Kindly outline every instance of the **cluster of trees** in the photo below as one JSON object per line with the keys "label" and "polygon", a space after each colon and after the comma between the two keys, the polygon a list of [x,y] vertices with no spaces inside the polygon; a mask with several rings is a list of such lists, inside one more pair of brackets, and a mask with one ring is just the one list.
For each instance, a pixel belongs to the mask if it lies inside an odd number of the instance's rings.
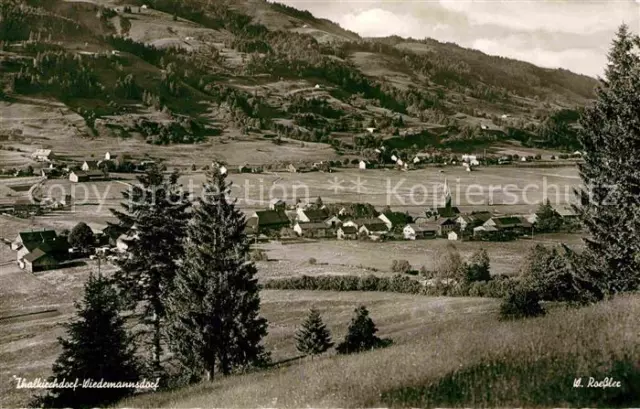
{"label": "cluster of trees", "polygon": [[161,123],[145,119],[140,119],[136,121],[134,130],[140,133],[147,138],[148,143],[158,144],[181,143],[191,143],[201,141],[205,138],[206,132],[204,125],[191,118],[182,117],[168,123]]}
{"label": "cluster of trees", "polygon": [[[369,313],[365,306],[361,306],[355,309],[353,317],[349,326],[344,340],[336,346],[336,351],[340,354],[351,354],[388,346],[393,342],[389,339],[381,339],[375,335],[378,330]],[[297,350],[304,355],[315,356],[325,352],[334,346],[331,338],[331,334],[323,322],[318,310],[312,308],[304,321],[295,336]]]}
{"label": "cluster of trees", "polygon": [[[267,328],[266,320],[259,315],[260,302],[254,264],[248,261],[250,243],[244,232],[245,218],[228,197],[230,185],[217,168],[208,172],[204,198],[195,206],[177,184],[178,173],[164,176],[159,167],[151,167],[131,190],[123,192],[122,210],[112,210],[119,220],[118,227],[129,230],[127,256],[119,259],[119,270],[110,278],[94,277],[86,284],[84,302],[78,305],[78,317],[68,328],[67,335],[61,342],[63,351],[53,366],[53,378],[104,380],[108,382],[133,382],[145,377],[162,377],[164,386],[171,380],[188,383],[211,378],[218,373],[225,375],[248,366],[264,364],[269,358],[261,343]],[[135,386],[119,388],[106,388],[96,392],[91,389],[52,389],[36,399],[34,405],[54,407],[83,407],[109,404],[135,391]],[[139,321],[144,331],[136,335],[138,340],[134,342],[124,324],[122,313],[127,310],[139,310]],[[70,234],[73,243],[87,238],[86,227],[80,225]],[[168,350],[173,354],[172,363],[177,365],[178,372],[171,372],[171,366],[161,361]]]}
{"label": "cluster of trees", "polygon": [[24,64],[14,78],[13,89],[17,92],[28,94],[33,93],[49,93],[63,100],[74,97],[91,98],[101,94],[103,86],[99,82],[95,72],[97,61],[94,57],[86,58],[80,55],[61,51],[48,51],[37,54],[32,64]]}
{"label": "cluster of trees", "polygon": [[506,316],[533,316],[545,313],[539,301],[565,301],[582,304],[601,300],[622,292],[637,291],[640,286],[640,245],[637,238],[640,233],[640,223],[636,216],[640,210],[640,202],[636,187],[640,182],[637,170],[640,165],[637,142],[640,132],[637,125],[640,108],[640,56],[637,51],[640,36],[631,33],[624,24],[619,30],[609,54],[609,61],[594,105],[586,108],[580,117],[578,137],[585,162],[578,164],[583,187],[577,190],[579,202],[575,207],[587,233],[586,248],[580,255],[565,246],[560,249],[535,248],[523,275],[522,284],[512,296],[505,300],[503,311]]}

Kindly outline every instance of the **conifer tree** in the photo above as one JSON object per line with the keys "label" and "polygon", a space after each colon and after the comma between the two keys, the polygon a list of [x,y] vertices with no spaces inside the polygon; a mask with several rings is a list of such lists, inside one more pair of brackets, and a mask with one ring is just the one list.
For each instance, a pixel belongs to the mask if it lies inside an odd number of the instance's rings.
{"label": "conifer tree", "polygon": [[536,213],[537,218],[536,223],[536,230],[543,232],[557,232],[561,227],[563,223],[562,217],[558,213],[551,205],[549,200],[547,198],[547,201],[540,205]]}
{"label": "conifer tree", "polygon": [[326,351],[334,345],[332,341],[330,332],[322,321],[320,314],[316,309],[311,309],[309,314],[296,334],[295,338],[297,342],[297,350],[303,354],[308,355],[317,355]]}
{"label": "conifer tree", "polygon": [[208,171],[202,198],[194,206],[193,217],[188,227],[185,260],[176,277],[175,289],[170,298],[168,316],[169,320],[168,335],[171,348],[190,381],[213,378],[216,373],[227,375],[237,368],[260,363],[266,357],[260,340],[267,334],[267,321],[259,316],[260,302],[255,265],[249,261],[250,241],[245,233],[246,221],[244,216],[228,198],[231,185],[226,182],[226,176],[215,167]]}
{"label": "conifer tree", "polygon": [[390,343],[390,340],[383,340],[374,335],[378,330],[373,321],[369,316],[369,312],[363,305],[354,310],[355,315],[350,323],[347,334],[343,342],[336,347],[339,354],[346,354],[355,353],[381,347]]}
{"label": "conifer tree", "polygon": [[143,324],[152,326],[152,339],[150,346],[152,370],[159,371],[162,352],[162,321],[165,317],[166,300],[173,288],[174,278],[184,252],[183,243],[185,236],[190,204],[177,183],[179,174],[175,172],[167,179],[158,166],[152,166],[138,178],[139,184],[132,186],[130,191],[122,191],[125,200],[122,204],[124,212],[112,210],[119,220],[121,226],[128,228],[130,239],[126,240],[127,247],[127,256],[119,259],[119,270],[115,274],[114,279],[122,294],[130,303],[132,307],[141,302],[144,309],[141,319]]}
{"label": "conifer tree", "polygon": [[53,365],[53,374],[49,381],[67,382],[74,383],[77,378],[80,385],[75,389],[69,388],[57,388],[49,390],[44,396],[36,397],[32,405],[48,407],[94,407],[107,405],[115,402],[134,392],[132,388],[85,388],[81,386],[85,380],[95,382],[136,382],[139,378],[139,365],[134,354],[133,342],[124,329],[124,320],[121,316],[117,294],[104,277],[92,278],[86,283],[83,303],[76,303],[78,319],[65,325],[68,337],[58,339],[62,347],[62,352]]}
{"label": "conifer tree", "polygon": [[619,292],[637,289],[640,282],[640,267],[637,256],[640,252],[640,217],[640,111],[640,59],[637,48],[640,44],[638,36],[630,33],[627,26],[623,25],[619,29],[608,57],[608,66],[597,92],[597,98],[593,106],[586,108],[580,120],[581,129],[579,139],[582,146],[584,163],[578,165],[584,189],[577,191],[581,202],[575,207],[589,235],[586,241],[587,249],[585,253],[574,266],[580,274],[597,284],[597,294],[598,298]]}

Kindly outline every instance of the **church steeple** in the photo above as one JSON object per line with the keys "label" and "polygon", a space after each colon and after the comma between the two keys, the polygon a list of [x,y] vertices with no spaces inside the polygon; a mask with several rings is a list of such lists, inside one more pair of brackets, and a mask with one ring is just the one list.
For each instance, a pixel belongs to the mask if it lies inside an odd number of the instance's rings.
{"label": "church steeple", "polygon": [[444,206],[446,209],[450,209],[452,204],[452,199],[450,190],[447,181],[446,177],[445,179],[444,184]]}

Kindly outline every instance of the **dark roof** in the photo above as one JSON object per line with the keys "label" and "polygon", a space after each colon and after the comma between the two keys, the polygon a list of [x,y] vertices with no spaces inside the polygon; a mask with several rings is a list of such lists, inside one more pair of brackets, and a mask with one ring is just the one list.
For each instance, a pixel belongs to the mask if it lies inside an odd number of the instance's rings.
{"label": "dark roof", "polygon": [[128,228],[113,224],[109,224],[108,226],[103,229],[102,230],[103,234],[110,238],[116,239],[121,235],[125,233],[129,230]]}
{"label": "dark roof", "polygon": [[385,231],[387,230],[387,228],[386,224],[385,224],[380,221],[381,222],[375,223],[366,223],[362,225],[370,232]]}
{"label": "dark roof", "polygon": [[345,226],[347,227],[343,227],[339,228],[343,231],[344,234],[353,234],[357,233],[357,231],[356,227],[352,226]]}
{"label": "dark roof", "polygon": [[85,160],[83,164],[86,162],[90,169],[93,168],[97,168],[98,164],[98,161],[96,160]]}
{"label": "dark roof", "polygon": [[258,218],[258,222],[260,226],[276,225],[285,224],[289,224],[290,222],[285,212],[281,211],[271,210],[264,210],[262,211],[257,211],[256,214]]}
{"label": "dark roof", "polygon": [[327,210],[325,209],[310,209],[302,211],[304,212],[304,213],[310,221],[311,222],[320,222],[325,220],[329,218],[329,214]]}
{"label": "dark roof", "polygon": [[445,218],[437,220],[437,224],[441,226],[444,225],[448,225],[455,224],[455,221],[452,219],[448,218]]}
{"label": "dark roof", "polygon": [[487,211],[483,211],[479,212],[473,212],[471,213],[471,217],[482,222],[485,222],[490,219],[493,215],[491,212]]}
{"label": "dark roof", "polygon": [[44,231],[21,232],[19,235],[23,245],[27,250],[31,252],[39,246],[44,243],[55,241],[57,237],[57,233],[53,230],[42,230]]}
{"label": "dark roof", "polygon": [[525,225],[520,217],[512,216],[504,216],[502,217],[495,217],[491,219],[495,222],[495,223],[497,227],[501,228],[508,227],[520,227]]}
{"label": "dark roof", "polygon": [[450,208],[444,207],[439,207],[435,209],[437,213],[440,217],[449,217],[454,216],[460,214],[459,208],[455,207],[448,207]]}
{"label": "dark roof", "polygon": [[390,211],[392,212],[387,212],[383,213],[385,217],[387,217],[393,225],[401,225],[407,223],[410,216],[405,213],[401,212],[396,212]]}

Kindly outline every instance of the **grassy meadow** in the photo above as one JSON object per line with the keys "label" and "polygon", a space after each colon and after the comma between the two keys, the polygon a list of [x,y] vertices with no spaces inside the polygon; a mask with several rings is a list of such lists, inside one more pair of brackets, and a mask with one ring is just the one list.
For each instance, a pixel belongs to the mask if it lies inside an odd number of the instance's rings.
{"label": "grassy meadow", "polygon": [[[498,322],[494,311],[487,311],[467,314],[460,320],[442,320],[436,323],[422,323],[418,320],[408,343],[398,336],[400,342],[388,348],[349,356],[326,355],[312,360],[306,359],[266,371],[230,377],[172,392],[144,395],[122,402],[125,407],[149,408],[154,407],[426,407],[512,407],[617,406],[628,407],[640,404],[640,340],[640,321],[636,318],[640,312],[640,298],[636,295],[628,295],[593,306],[577,310],[554,309],[545,317],[515,322]],[[607,376],[621,382],[621,388],[599,389],[588,387],[588,377],[601,381]],[[379,320],[380,334],[392,336],[383,320]],[[376,321],[380,313],[375,303],[371,303],[372,317]],[[582,378],[583,388],[573,388],[574,378]],[[446,312],[432,311],[434,317],[446,317]],[[424,311],[404,311],[405,315],[424,314]]]}

